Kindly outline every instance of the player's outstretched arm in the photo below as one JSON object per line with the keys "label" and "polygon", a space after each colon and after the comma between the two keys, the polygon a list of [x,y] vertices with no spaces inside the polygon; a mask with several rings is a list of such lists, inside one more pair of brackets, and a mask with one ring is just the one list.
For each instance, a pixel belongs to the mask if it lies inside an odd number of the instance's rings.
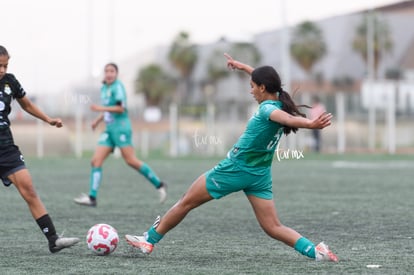
{"label": "player's outstretched arm", "polygon": [[36,105],[26,96],[19,98],[17,100],[22,109],[26,112],[37,118],[42,120],[47,123],[53,126],[55,126],[59,128],[63,126],[62,120],[59,118],[51,118],[47,115]]}
{"label": "player's outstretched arm", "polygon": [[280,123],[280,124],[295,128],[321,129],[331,125],[332,114],[326,112],[322,114],[317,118],[313,120],[308,119],[300,116],[294,116],[282,110],[274,110],[270,116],[270,120]]}
{"label": "player's outstretched arm", "polygon": [[225,53],[224,54],[224,55],[227,60],[227,66],[228,68],[233,70],[236,69],[244,71],[250,75],[254,69],[254,68],[248,65],[233,59],[229,54]]}
{"label": "player's outstretched arm", "polygon": [[119,104],[120,105],[110,106],[103,106],[95,104],[92,104],[90,107],[91,110],[97,112],[108,112],[119,113],[123,113],[125,110],[123,106]]}

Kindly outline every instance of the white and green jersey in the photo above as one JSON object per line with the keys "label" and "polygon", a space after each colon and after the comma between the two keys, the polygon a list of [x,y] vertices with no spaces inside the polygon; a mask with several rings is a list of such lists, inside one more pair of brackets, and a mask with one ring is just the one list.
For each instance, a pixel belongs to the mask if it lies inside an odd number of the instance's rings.
{"label": "white and green jersey", "polygon": [[108,128],[112,129],[119,128],[131,128],[130,120],[128,116],[127,105],[126,91],[123,85],[119,80],[115,80],[111,85],[104,84],[101,89],[101,104],[106,107],[121,105],[124,109],[124,113],[104,112],[104,120]]}
{"label": "white and green jersey", "polygon": [[270,114],[275,110],[282,108],[282,102],[270,100],[266,100],[259,105],[258,109],[248,122],[245,130],[237,142],[229,152],[227,157],[242,167],[255,169],[259,168],[270,167],[272,162],[274,153],[278,143],[283,133],[283,125],[270,120]]}

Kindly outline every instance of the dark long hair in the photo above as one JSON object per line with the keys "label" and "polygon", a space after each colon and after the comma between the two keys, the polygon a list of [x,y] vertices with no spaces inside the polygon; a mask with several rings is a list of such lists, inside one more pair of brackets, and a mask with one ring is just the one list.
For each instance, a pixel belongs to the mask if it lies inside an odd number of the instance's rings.
{"label": "dark long hair", "polygon": [[[269,66],[262,66],[253,70],[251,77],[252,81],[258,85],[264,85],[268,93],[274,94],[278,94],[279,101],[283,102],[282,103],[282,110],[294,116],[299,116],[306,117],[306,115],[299,110],[299,107],[310,107],[305,105],[296,105],[291,97],[287,92],[283,90],[281,80],[279,75],[273,67]],[[291,134],[292,130],[295,134],[298,130],[298,128],[286,126],[284,126],[284,131],[285,135]]]}

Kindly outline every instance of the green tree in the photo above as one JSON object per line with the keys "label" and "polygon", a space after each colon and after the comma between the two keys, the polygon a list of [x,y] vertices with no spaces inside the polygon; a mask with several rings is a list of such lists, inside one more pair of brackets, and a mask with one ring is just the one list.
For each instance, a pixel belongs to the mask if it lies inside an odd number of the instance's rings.
{"label": "green tree", "polygon": [[189,89],[190,77],[198,58],[197,49],[195,45],[191,43],[189,35],[187,32],[180,32],[176,37],[171,45],[168,57],[171,63],[178,71],[180,75],[180,79],[179,80],[183,85],[178,93],[178,102],[182,101],[181,100],[181,95],[185,96],[189,93]]}
{"label": "green tree", "polygon": [[[373,37],[373,55],[374,77],[376,77],[378,68],[381,58],[383,54],[391,51],[393,47],[393,43],[389,27],[386,21],[380,21],[376,15],[372,15]],[[368,30],[368,21],[370,18],[369,14],[365,14],[363,18],[361,23],[357,26],[352,44],[353,49],[360,54],[363,59],[366,64],[368,60],[367,38]]]}
{"label": "green tree", "polygon": [[138,76],[135,83],[135,92],[144,94],[148,106],[156,106],[160,105],[164,101],[166,101],[170,98],[175,87],[174,83],[171,77],[157,64],[151,64],[139,70]]}
{"label": "green tree", "polygon": [[294,31],[292,41],[290,47],[290,51],[293,58],[308,75],[310,75],[313,67],[326,53],[326,47],[322,33],[319,27],[313,23],[309,21],[305,21],[297,26]]}

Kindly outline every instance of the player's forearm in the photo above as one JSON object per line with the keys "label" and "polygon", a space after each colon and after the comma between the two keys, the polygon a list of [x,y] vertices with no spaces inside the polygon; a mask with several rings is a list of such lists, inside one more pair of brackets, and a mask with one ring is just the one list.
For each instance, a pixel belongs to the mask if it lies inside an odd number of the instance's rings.
{"label": "player's forearm", "polygon": [[311,129],[312,127],[312,121],[306,118],[298,116],[289,115],[288,119],[286,121],[285,125],[295,128],[306,128]]}
{"label": "player's forearm", "polygon": [[235,65],[236,68],[245,72],[249,74],[249,75],[253,72],[254,68],[247,64],[242,63],[238,61],[234,61]]}
{"label": "player's forearm", "polygon": [[250,66],[249,65],[233,59],[229,54],[225,53],[224,54],[224,55],[227,60],[227,64],[228,68],[232,69],[236,69],[244,71],[250,75],[253,72],[254,68]]}
{"label": "player's forearm", "polygon": [[295,128],[312,128],[312,121],[306,118],[299,116],[294,116],[282,110],[274,110],[270,115],[270,120],[277,122],[283,125]]}
{"label": "player's forearm", "polygon": [[118,105],[114,106],[99,106],[97,109],[97,111],[104,112],[119,113],[123,113],[125,111],[123,107],[121,105]]}
{"label": "player's forearm", "polygon": [[32,103],[31,103],[22,107],[24,111],[37,118],[47,123],[49,123],[51,122],[51,118],[47,115],[34,104]]}

